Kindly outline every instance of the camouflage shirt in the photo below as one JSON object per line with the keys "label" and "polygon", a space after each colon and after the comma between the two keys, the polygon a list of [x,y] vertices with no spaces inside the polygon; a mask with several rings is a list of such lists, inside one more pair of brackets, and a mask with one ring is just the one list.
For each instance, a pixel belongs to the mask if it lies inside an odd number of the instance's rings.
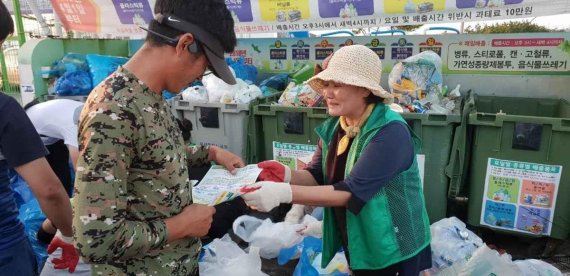
{"label": "camouflage shirt", "polygon": [[[201,246],[199,239],[189,238],[168,243],[166,226],[164,220],[181,212],[184,207],[192,203],[192,197],[186,162],[186,153],[180,131],[173,116],[160,95],[150,90],[145,84],[124,68],[119,68],[116,72],[95,88],[89,97],[81,114],[79,129],[79,147],[81,155],[78,161],[73,208],[74,240],[82,258],[92,264],[93,275],[198,275],[197,257]],[[195,154],[203,156],[205,152],[201,149]]]}

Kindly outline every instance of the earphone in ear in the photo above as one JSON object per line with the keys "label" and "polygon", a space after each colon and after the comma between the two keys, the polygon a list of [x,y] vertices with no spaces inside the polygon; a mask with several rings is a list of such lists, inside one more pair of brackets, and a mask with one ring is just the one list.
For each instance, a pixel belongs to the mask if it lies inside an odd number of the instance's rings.
{"label": "earphone in ear", "polygon": [[190,53],[195,54],[199,53],[200,51],[199,46],[198,48],[198,44],[197,42],[193,42],[193,43],[187,45],[187,49]]}

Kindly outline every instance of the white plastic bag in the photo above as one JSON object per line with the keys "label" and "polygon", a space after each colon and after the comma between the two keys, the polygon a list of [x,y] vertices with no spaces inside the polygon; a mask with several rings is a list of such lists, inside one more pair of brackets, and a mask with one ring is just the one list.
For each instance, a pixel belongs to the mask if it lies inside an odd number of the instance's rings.
{"label": "white plastic bag", "polygon": [[260,249],[260,256],[266,259],[271,259],[277,257],[281,249],[285,248],[289,248],[301,242],[303,238],[297,231],[303,226],[297,224],[293,225],[282,222],[274,223],[269,219],[263,220],[250,216],[241,216],[234,221],[233,226],[234,233],[243,240],[249,243],[250,247],[256,247]]}
{"label": "white plastic bag", "polygon": [[490,249],[487,245],[483,245],[475,251],[473,255],[458,275],[463,276],[481,275],[514,276],[522,274],[521,270],[513,263],[510,255],[506,253],[501,255],[495,250]]}
{"label": "white plastic bag", "polygon": [[562,276],[561,271],[552,265],[540,260],[532,259],[528,259],[526,260],[519,260],[514,262],[517,266],[522,272],[521,276]]}
{"label": "white plastic bag", "polygon": [[[235,94],[234,85],[230,85],[226,83],[222,80],[214,75],[215,74],[211,74],[203,77],[202,82],[207,90],[210,102],[220,102],[226,99],[221,99],[225,96],[223,95],[232,94],[231,97],[233,100],[233,95]],[[229,68],[232,72],[233,74],[233,69]],[[235,72],[234,75],[235,77]]]}
{"label": "white plastic bag", "polygon": [[56,269],[51,261],[62,257],[62,249],[58,249],[49,255],[46,261],[40,274],[40,276],[59,276],[70,275],[87,276],[91,276],[91,264],[86,263],[80,258],[78,263],[73,274],[70,274],[67,269]]}
{"label": "white plastic bag", "polygon": [[437,272],[451,266],[457,262],[465,263],[479,247],[483,246],[483,241],[474,233],[467,229],[465,223],[455,217],[446,218],[432,224],[430,228],[432,236],[431,248],[432,248],[433,267],[431,271],[433,273]]}
{"label": "white plastic bag", "polygon": [[206,246],[204,247],[205,253],[201,262],[199,262],[199,267],[200,275],[213,276],[225,275],[246,276],[258,276],[267,275],[260,270],[262,265],[258,249],[253,247],[250,248],[249,253],[244,252],[237,244],[230,239],[229,235],[226,235],[220,239],[216,239]]}
{"label": "white plastic bag", "polygon": [[204,86],[193,86],[186,89],[181,93],[182,95],[182,99],[186,101],[205,103],[207,103],[209,99],[208,94],[208,92]]}

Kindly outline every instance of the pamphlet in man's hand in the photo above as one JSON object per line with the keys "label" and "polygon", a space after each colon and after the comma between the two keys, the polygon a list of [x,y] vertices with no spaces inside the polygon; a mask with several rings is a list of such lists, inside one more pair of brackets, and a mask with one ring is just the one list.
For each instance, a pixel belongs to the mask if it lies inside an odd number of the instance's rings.
{"label": "pamphlet in man's hand", "polygon": [[197,185],[192,188],[193,202],[196,203],[212,206],[231,200],[241,195],[243,192],[240,188],[255,183],[259,175],[262,170],[255,164],[235,170],[237,174],[233,175],[222,166],[216,165],[212,166],[205,176]]}

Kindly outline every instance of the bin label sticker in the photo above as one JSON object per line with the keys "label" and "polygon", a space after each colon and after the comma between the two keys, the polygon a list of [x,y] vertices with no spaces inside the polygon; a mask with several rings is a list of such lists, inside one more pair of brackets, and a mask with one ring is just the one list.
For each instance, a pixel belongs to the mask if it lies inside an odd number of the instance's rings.
{"label": "bin label sticker", "polygon": [[538,235],[550,235],[556,203],[557,194],[561,176],[562,166],[530,163],[489,158],[488,162],[480,223],[490,227]]}
{"label": "bin label sticker", "polygon": [[284,143],[273,141],[273,159],[280,162],[285,165],[289,166],[292,170],[296,170],[303,169],[310,162],[315,151],[317,147],[316,145],[298,144],[288,143]]}

